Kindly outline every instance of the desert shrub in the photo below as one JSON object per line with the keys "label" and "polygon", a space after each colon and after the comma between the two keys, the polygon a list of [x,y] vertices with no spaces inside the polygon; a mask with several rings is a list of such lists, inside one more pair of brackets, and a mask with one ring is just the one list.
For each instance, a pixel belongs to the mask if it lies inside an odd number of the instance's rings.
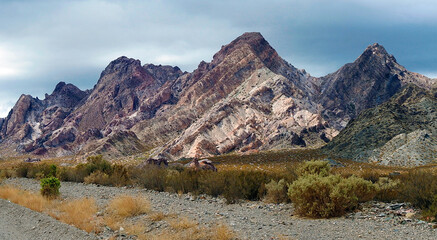
{"label": "desert shrub", "polygon": [[84,183],[90,184],[94,184],[107,185],[105,186],[111,185],[110,179],[109,175],[100,171],[95,171],[88,176],[84,178]]}
{"label": "desert shrub", "polygon": [[60,182],[56,177],[47,177],[49,178],[44,178],[40,180],[41,190],[40,190],[42,195],[45,197],[50,198],[55,198],[60,195],[59,194]]}
{"label": "desert shrub", "polygon": [[57,166],[53,164],[50,165],[45,163],[40,164],[34,163],[20,163],[15,170],[16,176],[18,177],[35,178],[39,179],[49,177],[55,177],[57,173]]}
{"label": "desert shrub", "polygon": [[226,182],[225,181],[225,176],[223,172],[212,172],[208,171],[206,174],[200,175],[199,180],[199,188],[202,193],[210,195],[216,197],[223,194],[225,187]]}
{"label": "desert shrub", "polygon": [[401,181],[398,179],[393,179],[386,177],[380,177],[376,183],[375,182],[377,189],[377,193],[375,197],[376,200],[381,201],[388,202],[399,199],[400,189],[401,185]]}
{"label": "desert shrub", "polygon": [[110,175],[110,182],[112,186],[124,186],[132,184],[130,178],[127,168],[122,165],[118,164],[114,164],[112,167],[112,171]]}
{"label": "desert shrub", "polygon": [[132,179],[134,182],[142,187],[158,191],[164,191],[165,187],[166,174],[166,170],[162,168],[154,166],[146,166],[148,167],[140,168],[134,168],[130,169],[130,175]]}
{"label": "desert shrub", "polygon": [[46,176],[47,177],[56,177],[57,175],[57,166],[53,164],[52,163],[49,167],[49,170]]}
{"label": "desert shrub", "polygon": [[93,172],[88,176],[84,177],[84,182],[88,184],[92,183],[97,184],[108,186],[125,186],[130,184],[131,182],[127,169],[124,166],[116,164],[111,167],[111,170],[109,174],[101,171],[99,170]]}
{"label": "desert shrub", "polygon": [[287,185],[284,179],[282,179],[278,181],[276,181],[272,179],[269,183],[265,184],[265,188],[267,193],[264,199],[266,202],[277,203],[289,202],[289,198],[287,193],[288,189]]}
{"label": "desert shrub", "polygon": [[258,200],[263,197],[260,193],[261,187],[269,180],[265,172],[257,171],[227,171],[224,175],[225,178],[224,183],[225,188],[224,189],[223,195],[226,199],[228,203],[234,203],[240,199],[254,200]]}
{"label": "desert shrub", "polygon": [[427,209],[433,204],[434,200],[434,196],[437,195],[437,178],[432,172],[423,170],[414,170],[407,173],[409,174],[400,179],[403,183],[403,184],[400,190],[400,196],[401,200],[409,202],[413,204],[413,205],[422,209]]}
{"label": "desert shrub", "polygon": [[372,169],[368,168],[367,168],[363,170],[359,176],[364,179],[372,182],[373,183],[377,183],[380,178],[380,174]]}
{"label": "desert shrub", "polygon": [[425,218],[426,219],[434,221],[434,222],[437,221],[437,194],[435,194],[433,198],[430,206],[423,210],[422,214]]}
{"label": "desert shrub", "polygon": [[96,156],[91,156],[87,158],[87,162],[85,165],[86,171],[88,172],[87,176],[88,175],[96,171],[100,171],[107,174],[111,174],[112,170],[112,168],[111,164],[107,161],[103,159],[102,155],[98,155]]}
{"label": "desert shrub", "polygon": [[203,171],[198,171],[187,169],[179,173],[181,184],[180,183],[181,188],[179,189],[174,189],[178,192],[188,193],[192,193],[196,195],[200,193],[199,184],[199,179],[201,175],[206,173]]}
{"label": "desert shrub", "polygon": [[340,178],[340,180],[337,184],[333,186],[332,193],[331,191],[330,196],[335,210],[334,217],[335,215],[339,216],[342,215],[347,211],[357,208],[359,203],[364,202],[370,201],[375,197],[376,193],[376,186],[371,182],[355,176],[352,176],[348,178]]}
{"label": "desert shrub", "polygon": [[330,173],[330,167],[329,162],[325,161],[318,160],[316,161],[309,161],[305,162],[298,167],[297,171],[297,175],[300,176],[310,175],[315,174],[323,176],[328,176]]}
{"label": "desert shrub", "polygon": [[[52,177],[56,176],[56,167],[55,165],[51,165],[45,163],[41,164],[33,164],[29,170],[27,178],[35,178],[40,179],[45,178]],[[53,174],[54,172],[54,176]]]}
{"label": "desert shrub", "polygon": [[291,184],[289,186],[288,194],[295,206],[298,213],[304,216],[325,218],[343,215],[346,211],[348,211],[358,207],[358,203],[372,199],[376,192],[376,188],[372,183],[361,178],[355,177],[343,178],[338,175],[331,175],[325,176],[317,174],[311,174],[309,175],[304,175]]}
{"label": "desert shrub", "polygon": [[0,169],[0,180],[7,178],[10,178],[14,176],[14,172],[11,170],[6,169],[2,169],[1,171]]}
{"label": "desert shrub", "polygon": [[80,182],[84,182],[85,177],[89,176],[90,175],[87,170],[85,164],[78,164],[77,166],[73,167],[64,167],[60,168],[57,172],[57,176],[61,181]]}
{"label": "desert shrub", "polygon": [[31,164],[29,163],[20,163],[16,168],[15,170],[17,178],[18,177],[25,177],[23,178],[27,177],[27,175],[31,166]]}
{"label": "desert shrub", "polygon": [[187,170],[178,171],[176,170],[168,170],[165,179],[165,189],[166,191],[186,193],[190,192],[195,194],[199,194],[199,179],[202,174],[202,171],[196,171],[187,169]]}

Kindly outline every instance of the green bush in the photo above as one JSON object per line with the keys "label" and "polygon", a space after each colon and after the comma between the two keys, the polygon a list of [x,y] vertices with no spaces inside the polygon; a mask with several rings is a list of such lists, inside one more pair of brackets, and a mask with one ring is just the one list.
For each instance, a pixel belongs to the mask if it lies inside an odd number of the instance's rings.
{"label": "green bush", "polygon": [[9,178],[13,177],[13,175],[14,171],[6,169],[2,169],[4,170],[0,170],[0,180],[7,178]]}
{"label": "green bush", "polygon": [[91,156],[87,158],[87,163],[85,166],[86,170],[89,176],[92,172],[99,171],[107,174],[111,174],[112,170],[112,168],[111,163],[103,159],[102,155],[99,155],[95,156]]}
{"label": "green bush", "polygon": [[40,181],[41,189],[41,193],[44,197],[51,198],[55,198],[60,195],[59,194],[60,182],[56,177],[50,177],[46,178],[42,178]]}
{"label": "green bush", "polygon": [[297,175],[299,176],[312,175],[314,174],[324,176],[328,176],[330,173],[330,167],[329,162],[325,161],[318,160],[316,161],[308,161],[302,164],[297,170]]}
{"label": "green bush", "polygon": [[159,191],[164,191],[165,187],[166,174],[166,170],[165,169],[154,166],[147,166],[149,167],[139,168],[134,168],[130,169],[130,175],[135,183],[145,188],[154,190]]}
{"label": "green bush", "polygon": [[435,222],[437,221],[437,194],[433,197],[431,205],[425,209],[424,209],[423,213],[422,213],[424,217]]}
{"label": "green bush", "polygon": [[56,177],[57,175],[57,166],[53,164],[49,166],[49,171],[46,177]]}
{"label": "green bush", "polygon": [[257,171],[228,171],[224,173],[224,190],[223,195],[226,199],[228,203],[234,203],[240,199],[254,200],[258,200],[262,199],[264,191],[260,192],[265,184],[270,180],[265,172]]}
{"label": "green bush", "polygon": [[110,179],[109,175],[100,171],[95,171],[88,176],[84,178],[84,183],[89,184],[97,184],[104,185],[108,186],[111,185]]}
{"label": "green bush", "polygon": [[223,172],[211,172],[209,171],[199,176],[199,186],[200,192],[216,197],[223,194],[226,184],[225,178],[225,173]]}
{"label": "green bush", "polygon": [[15,170],[17,178],[18,177],[22,177],[26,178],[28,174],[30,167],[31,169],[31,164],[29,163],[20,163]]}
{"label": "green bush", "polygon": [[276,181],[272,179],[269,183],[265,184],[266,191],[266,195],[264,199],[267,202],[274,203],[278,203],[289,202],[290,200],[287,194],[288,188],[286,183],[284,179],[282,179],[278,181]]}
{"label": "green bush", "polygon": [[376,193],[376,187],[369,181],[354,176],[347,178],[343,178],[338,175],[331,175],[325,176],[317,174],[311,174],[309,175],[304,175],[291,184],[289,186],[288,194],[296,209],[297,213],[304,216],[325,218],[339,216],[343,215],[347,211],[352,210],[358,207],[359,202],[367,201],[373,198]]}
{"label": "green bush", "polygon": [[437,176],[432,173],[433,172],[422,170],[414,170],[407,173],[409,174],[400,179],[403,183],[403,184],[400,190],[400,197],[402,201],[406,201],[411,203],[415,206],[425,210],[429,208],[434,203],[435,195],[437,195]]}
{"label": "green bush", "polygon": [[375,197],[375,200],[387,202],[398,200],[400,195],[401,181],[398,179],[393,179],[386,177],[380,177],[375,184],[377,188],[377,193]]}

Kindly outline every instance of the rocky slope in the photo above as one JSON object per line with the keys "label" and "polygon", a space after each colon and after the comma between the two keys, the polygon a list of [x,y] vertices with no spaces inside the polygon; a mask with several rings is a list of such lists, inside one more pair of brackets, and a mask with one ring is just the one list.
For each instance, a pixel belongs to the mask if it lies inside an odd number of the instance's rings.
{"label": "rocky slope", "polygon": [[238,151],[242,152],[263,149],[313,147],[321,146],[330,140],[363,110],[376,106],[386,101],[409,82],[429,90],[436,81],[408,71],[396,62],[395,58],[387,53],[383,47],[377,44],[369,46],[357,60],[322,78],[316,78],[286,62],[278,54],[259,33],[245,33],[218,51],[209,63],[202,61],[192,73],[183,72],[177,67],[148,64],[142,66],[139,60],[121,57],[111,62],[102,73],[94,89],[84,92],[69,84],[60,83],[52,94],[41,100],[23,94],[6,119],[0,121],[0,139],[20,152],[51,155],[88,154],[101,153],[115,157],[153,149],[152,154],[162,154],[172,159],[183,157],[197,157]]}
{"label": "rocky slope", "polygon": [[437,98],[432,92],[425,90],[414,85],[406,85],[401,91],[384,103],[376,107],[363,111],[357,118],[350,122],[347,126],[333,141],[326,145],[323,149],[332,154],[345,158],[361,161],[371,161],[389,165],[414,166],[437,161]]}

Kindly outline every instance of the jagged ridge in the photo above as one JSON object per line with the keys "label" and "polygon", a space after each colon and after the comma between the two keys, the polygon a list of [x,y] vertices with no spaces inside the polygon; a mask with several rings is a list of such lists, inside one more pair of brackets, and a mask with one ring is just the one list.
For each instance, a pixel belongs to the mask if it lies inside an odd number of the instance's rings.
{"label": "jagged ridge", "polygon": [[107,147],[121,136],[126,136],[138,152],[157,147],[155,153],[162,153],[173,159],[231,152],[278,148],[320,146],[331,139],[351,120],[364,110],[378,105],[386,101],[404,85],[411,82],[425,88],[430,88],[436,82],[419,74],[408,72],[379,44],[370,45],[355,62],[347,64],[334,73],[321,78],[312,77],[303,70],[299,70],[281,58],[260,33],[245,33],[218,51],[210,63],[202,61],[192,73],[183,72],[177,67],[148,64],[142,66],[139,60],[121,57],[111,62],[102,73],[95,87],[88,91],[81,91],[72,85],[63,83],[58,84],[53,93],[41,101],[30,96],[22,96],[5,120],[0,119],[1,139],[16,143],[20,151],[61,155],[77,153],[106,153],[115,156],[123,154],[123,147]]}

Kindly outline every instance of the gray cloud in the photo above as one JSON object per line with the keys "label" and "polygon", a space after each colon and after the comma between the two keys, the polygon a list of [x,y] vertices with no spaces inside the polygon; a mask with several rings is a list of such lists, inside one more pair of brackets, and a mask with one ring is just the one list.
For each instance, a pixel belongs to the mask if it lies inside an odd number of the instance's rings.
{"label": "gray cloud", "polygon": [[370,43],[379,42],[405,66],[410,70],[437,76],[437,46],[434,42],[437,31],[437,4],[430,0],[412,1],[348,0],[326,1],[319,0],[299,1],[292,0],[216,1],[175,0],[127,1],[2,1],[0,9],[0,92],[0,115],[4,117],[22,92],[42,98],[45,92],[51,92],[58,81],[71,82],[83,89],[90,88],[95,84],[100,73],[110,61],[122,55],[139,59],[146,63],[178,65],[184,70],[192,71],[201,60],[210,61],[216,51],[245,31],[260,31],[283,58],[299,68],[305,68],[309,73],[318,76],[334,71],[343,64],[354,60]]}

